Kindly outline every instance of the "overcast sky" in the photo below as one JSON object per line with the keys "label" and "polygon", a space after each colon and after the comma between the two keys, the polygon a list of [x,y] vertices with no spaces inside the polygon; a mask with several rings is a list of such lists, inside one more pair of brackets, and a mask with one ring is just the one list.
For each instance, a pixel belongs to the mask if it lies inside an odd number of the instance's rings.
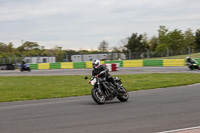
{"label": "overcast sky", "polygon": [[194,32],[198,29],[200,29],[200,0],[127,0],[0,0],[0,42],[8,43],[13,41],[14,47],[20,46],[22,41],[29,41],[38,42],[38,44],[47,48],[53,48],[56,46],[62,46],[63,49],[73,49],[77,50],[82,49],[96,49],[103,40],[109,43],[110,48],[116,45],[123,39],[131,36],[132,33],[142,34],[146,32],[150,39],[153,35],[157,36],[158,32],[159,26],[164,25],[170,30],[179,29],[185,31],[190,27]]}

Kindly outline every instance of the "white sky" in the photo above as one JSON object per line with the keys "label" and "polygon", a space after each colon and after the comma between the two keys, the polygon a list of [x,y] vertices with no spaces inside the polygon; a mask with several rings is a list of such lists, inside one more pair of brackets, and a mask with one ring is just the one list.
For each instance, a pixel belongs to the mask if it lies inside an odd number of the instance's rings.
{"label": "white sky", "polygon": [[21,40],[28,41],[38,42],[38,44],[47,48],[53,48],[56,46],[62,46],[63,49],[72,49],[76,50],[83,49],[96,49],[103,40],[109,43],[109,47],[116,46],[121,40],[131,36],[134,33],[143,34],[145,31],[150,39],[155,34],[157,37],[159,26],[164,25],[170,30],[179,29],[185,31],[190,27],[194,32],[198,29],[200,29],[200,0],[123,0],[0,0],[0,42],[8,43],[9,42],[13,42],[15,48],[21,45]]}

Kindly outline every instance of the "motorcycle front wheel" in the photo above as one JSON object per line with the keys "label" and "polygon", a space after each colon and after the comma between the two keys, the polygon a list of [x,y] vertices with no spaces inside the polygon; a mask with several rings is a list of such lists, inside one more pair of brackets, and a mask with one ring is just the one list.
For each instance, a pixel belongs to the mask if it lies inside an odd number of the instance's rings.
{"label": "motorcycle front wheel", "polygon": [[193,70],[193,66],[189,66],[189,69],[192,70]]}
{"label": "motorcycle front wheel", "polygon": [[98,104],[104,104],[105,102],[105,95],[104,94],[100,94],[97,90],[97,89],[94,88],[94,90],[93,88],[91,94],[94,101]]}
{"label": "motorcycle front wheel", "polygon": [[126,102],[128,100],[129,96],[129,95],[125,88],[123,87],[120,88],[126,91],[125,93],[121,93],[116,97],[122,102]]}

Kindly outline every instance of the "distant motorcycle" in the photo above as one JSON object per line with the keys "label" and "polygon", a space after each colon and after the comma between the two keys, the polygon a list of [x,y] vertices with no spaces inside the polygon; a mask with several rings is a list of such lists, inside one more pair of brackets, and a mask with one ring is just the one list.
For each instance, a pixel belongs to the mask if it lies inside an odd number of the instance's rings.
{"label": "distant motorcycle", "polygon": [[[118,77],[114,77],[115,82],[119,85],[121,86],[119,87],[125,91],[125,93],[120,93],[116,90],[114,85],[111,83],[107,81],[106,82],[106,78],[100,78],[97,74],[95,77],[91,77],[89,81],[88,81],[93,87],[91,93],[93,100],[98,104],[104,104],[106,100],[107,101],[112,100],[116,97],[122,102],[126,102],[128,100],[129,96],[128,92],[126,90],[122,85],[122,83],[121,79],[118,79]],[[88,79],[87,75],[85,78],[86,79]]]}
{"label": "distant motorcycle", "polygon": [[189,64],[188,65],[189,69],[191,70],[196,69],[200,69],[199,64],[198,66],[198,62],[194,62],[196,61],[193,62]]}
{"label": "distant motorcycle", "polygon": [[31,69],[28,64],[24,64],[23,67],[20,65],[20,70],[21,72],[25,71],[29,71],[30,73]]}

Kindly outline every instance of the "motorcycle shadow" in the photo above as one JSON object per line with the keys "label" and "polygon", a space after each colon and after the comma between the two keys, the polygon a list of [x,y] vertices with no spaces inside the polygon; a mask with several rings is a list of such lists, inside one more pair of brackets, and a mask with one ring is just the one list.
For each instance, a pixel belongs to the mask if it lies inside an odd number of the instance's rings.
{"label": "motorcycle shadow", "polygon": [[[101,105],[107,105],[114,104],[118,104],[122,103],[123,104],[128,102],[129,101],[125,102],[122,102],[117,100],[113,100],[111,101],[107,101],[103,104]],[[86,105],[98,105],[98,106],[100,105],[96,103],[91,101],[92,102],[88,102],[84,104]]]}

